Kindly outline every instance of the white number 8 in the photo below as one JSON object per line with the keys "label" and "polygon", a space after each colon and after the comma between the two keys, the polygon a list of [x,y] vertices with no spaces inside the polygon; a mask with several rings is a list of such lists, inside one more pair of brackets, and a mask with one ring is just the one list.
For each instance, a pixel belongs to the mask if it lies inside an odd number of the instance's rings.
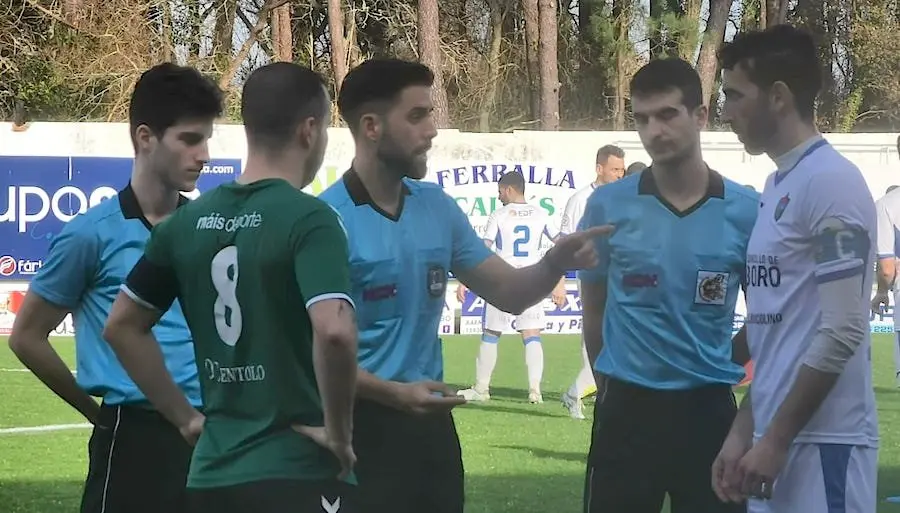
{"label": "white number 8", "polygon": [[242,320],[241,309],[236,296],[236,289],[238,277],[238,255],[236,246],[228,246],[219,251],[211,261],[211,277],[217,296],[214,306],[214,314],[216,329],[223,343],[231,347],[235,346],[241,334],[242,328]]}

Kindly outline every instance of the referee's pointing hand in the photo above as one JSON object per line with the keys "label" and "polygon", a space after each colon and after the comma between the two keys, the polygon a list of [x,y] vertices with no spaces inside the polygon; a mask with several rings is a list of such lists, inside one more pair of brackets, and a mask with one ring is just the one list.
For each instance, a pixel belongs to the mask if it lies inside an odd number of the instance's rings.
{"label": "referee's pointing hand", "polygon": [[569,234],[559,238],[555,244],[548,252],[545,257],[553,267],[562,271],[589,269],[598,265],[599,259],[596,249],[596,238],[609,235],[615,230],[615,226],[606,224],[592,227]]}

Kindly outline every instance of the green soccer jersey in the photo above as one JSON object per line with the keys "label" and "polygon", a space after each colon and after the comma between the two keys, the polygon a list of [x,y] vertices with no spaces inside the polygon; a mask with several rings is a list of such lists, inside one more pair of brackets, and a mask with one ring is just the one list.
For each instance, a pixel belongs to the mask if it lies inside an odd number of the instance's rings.
{"label": "green soccer jersey", "polygon": [[286,478],[315,479],[335,477],[340,469],[332,454],[290,428],[291,424],[323,425],[323,412],[313,365],[313,334],[307,308],[319,299],[350,298],[347,236],[336,212],[323,202],[294,188],[284,180],[268,179],[245,185],[234,183],[222,185],[191,202],[153,230],[144,258],[157,267],[171,269],[177,279],[178,297],[194,339],[206,420],[204,430],[195,449],[188,482],[190,488],[218,487],[266,479]]}

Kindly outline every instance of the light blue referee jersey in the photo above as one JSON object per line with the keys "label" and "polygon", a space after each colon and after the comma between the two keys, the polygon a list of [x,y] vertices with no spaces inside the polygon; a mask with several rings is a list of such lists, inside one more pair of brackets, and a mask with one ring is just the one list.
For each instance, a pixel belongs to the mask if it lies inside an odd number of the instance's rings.
{"label": "light blue referee jersey", "polygon": [[426,380],[443,380],[442,346],[437,332],[445,300],[448,271],[458,272],[476,267],[492,255],[456,202],[435,184],[404,179],[402,199],[398,215],[392,216],[375,205],[355,171],[351,169],[337,182],[319,196],[342,216],[349,238],[352,290],[359,329],[359,361],[362,368],[382,379],[403,382]]}
{"label": "light blue referee jersey", "polygon": [[681,390],[716,383],[737,384],[744,375],[742,367],[732,362],[731,336],[735,305],[746,269],[746,249],[759,207],[759,194],[710,170],[708,194],[692,207],[681,213],[660,196],[651,168],[597,189],[590,197],[580,228],[612,223],[616,229],[609,238],[599,238],[597,243],[602,263],[594,269],[578,272],[584,282],[607,283],[607,301],[603,325],[603,347],[594,368],[605,376],[654,389]]}
{"label": "light blue referee jersey", "polygon": [[[78,384],[90,395],[103,398],[104,403],[111,405],[136,403],[149,405],[144,396],[125,372],[114,353],[101,335],[113,303],[127,275],[143,254],[152,227],[143,215],[130,184],[114,198],[104,201],[73,219],[53,239],[43,266],[31,282],[28,290],[49,302],[71,310],[74,319]],[[168,370],[194,406],[201,406],[200,391],[192,339],[177,300],[152,330],[160,344]]]}

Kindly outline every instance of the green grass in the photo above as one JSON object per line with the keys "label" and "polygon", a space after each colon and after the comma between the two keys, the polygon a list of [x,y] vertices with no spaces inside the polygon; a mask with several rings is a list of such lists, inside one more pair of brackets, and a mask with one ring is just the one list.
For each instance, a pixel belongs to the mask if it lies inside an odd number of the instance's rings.
{"label": "green grass", "polygon": [[[490,403],[457,408],[457,422],[463,444],[467,479],[467,513],[543,513],[548,510],[568,512],[580,511],[584,461],[589,439],[590,422],[571,420],[557,400],[578,371],[580,355],[577,336],[549,336],[545,338],[544,405],[528,405],[523,347],[516,337],[503,338]],[[65,513],[77,511],[85,472],[88,429],[28,434],[0,434],[0,510],[4,513]],[[0,428],[79,423],[84,421],[40,384],[30,373],[0,370]],[[880,457],[879,498],[900,494],[900,391],[894,387],[892,356],[888,336],[879,335],[873,353],[882,439]],[[462,388],[472,381],[478,338],[459,336],[445,338],[447,382]],[[5,339],[0,338],[0,369],[18,369],[23,367],[6,348]],[[75,354],[71,340],[60,339],[55,346],[72,366]],[[900,506],[881,502],[877,513],[900,512]]]}

